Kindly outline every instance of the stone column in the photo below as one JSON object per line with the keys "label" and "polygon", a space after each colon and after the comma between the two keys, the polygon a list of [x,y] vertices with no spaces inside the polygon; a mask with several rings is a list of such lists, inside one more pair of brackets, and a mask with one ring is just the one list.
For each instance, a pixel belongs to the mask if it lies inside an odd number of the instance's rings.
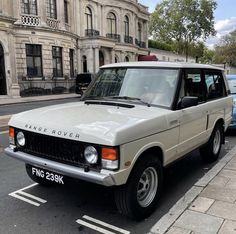
{"label": "stone column", "polygon": [[90,48],[86,49],[87,62],[87,66],[88,72],[93,73],[94,69],[93,66],[94,62],[93,51],[92,45]]}
{"label": "stone column", "polygon": [[63,0],[59,0],[58,2],[57,0],[57,21],[58,19],[60,21],[60,25],[59,29],[64,30],[65,30],[65,23],[64,8],[64,2]]}
{"label": "stone column", "polygon": [[40,16],[41,20],[41,26],[43,27],[47,27],[46,21],[47,19],[46,7],[47,9],[46,2],[44,1],[37,1],[38,16]]}
{"label": "stone column", "polygon": [[97,73],[99,69],[99,47],[95,47],[94,50],[94,68],[93,73]]}

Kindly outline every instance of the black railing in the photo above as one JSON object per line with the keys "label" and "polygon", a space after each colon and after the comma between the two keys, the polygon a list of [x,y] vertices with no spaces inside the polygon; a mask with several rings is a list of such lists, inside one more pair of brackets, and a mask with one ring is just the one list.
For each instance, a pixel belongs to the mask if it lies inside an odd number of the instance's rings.
{"label": "black railing", "polygon": [[120,42],[120,35],[118,34],[113,34],[109,33],[105,35],[107,36],[105,37],[116,40],[118,42]]}
{"label": "black railing", "polygon": [[100,35],[100,32],[98,30],[90,29],[86,29],[85,31],[85,35],[89,37],[96,37]]}
{"label": "black railing", "polygon": [[135,44],[140,47],[142,48],[146,48],[146,43],[141,41],[139,41],[136,37],[135,42]]}
{"label": "black railing", "polygon": [[133,44],[133,37],[125,35],[124,38],[124,42],[129,44]]}

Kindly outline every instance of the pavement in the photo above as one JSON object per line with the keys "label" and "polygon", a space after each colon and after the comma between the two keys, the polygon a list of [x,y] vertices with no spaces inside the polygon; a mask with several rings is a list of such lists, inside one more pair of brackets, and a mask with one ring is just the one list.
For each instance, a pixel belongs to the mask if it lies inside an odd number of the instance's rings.
{"label": "pavement", "polygon": [[[170,209],[168,213],[163,216],[150,230],[149,234],[236,234],[236,146],[231,150],[209,171]],[[63,95],[56,95],[32,97],[29,98],[9,99],[0,98],[0,106],[18,103],[36,101],[43,101],[62,98],[68,98],[78,96],[78,95],[73,94]],[[7,126],[10,116],[0,116],[0,132],[7,130]]]}

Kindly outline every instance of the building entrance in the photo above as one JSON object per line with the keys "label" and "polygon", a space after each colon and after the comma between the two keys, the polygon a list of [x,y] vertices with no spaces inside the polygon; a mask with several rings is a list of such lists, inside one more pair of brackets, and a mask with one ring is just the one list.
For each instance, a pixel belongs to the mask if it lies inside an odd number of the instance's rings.
{"label": "building entrance", "polygon": [[2,45],[0,43],[0,95],[5,95],[7,94],[6,83],[6,77],[5,68],[4,53]]}

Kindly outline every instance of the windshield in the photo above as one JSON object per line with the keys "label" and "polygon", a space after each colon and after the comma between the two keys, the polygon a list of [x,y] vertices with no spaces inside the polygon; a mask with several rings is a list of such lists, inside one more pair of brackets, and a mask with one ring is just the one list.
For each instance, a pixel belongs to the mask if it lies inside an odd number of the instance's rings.
{"label": "windshield", "polygon": [[232,94],[236,94],[236,78],[234,79],[228,79],[229,88],[231,93]]}
{"label": "windshield", "polygon": [[104,99],[123,99],[126,101],[135,101],[140,100],[140,103],[147,103],[153,105],[158,105],[168,107],[170,107],[173,101],[178,75],[178,69],[145,68],[111,68],[107,69],[103,69],[91,87],[87,91],[83,99]]}

